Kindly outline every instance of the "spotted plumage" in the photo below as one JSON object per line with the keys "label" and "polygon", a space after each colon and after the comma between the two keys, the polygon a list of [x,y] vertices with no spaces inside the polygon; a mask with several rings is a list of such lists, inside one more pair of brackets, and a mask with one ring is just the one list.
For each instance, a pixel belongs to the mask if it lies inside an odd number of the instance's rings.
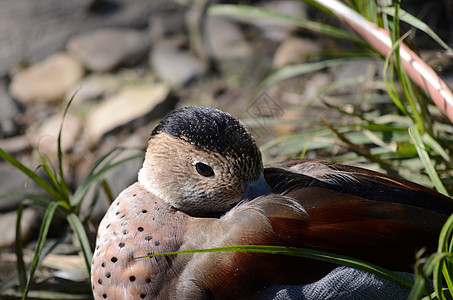
{"label": "spotted plumage", "polygon": [[99,227],[92,268],[93,293],[96,299],[234,299],[254,297],[259,298],[268,291],[284,285],[302,285],[320,279],[334,267],[329,264],[311,260],[284,256],[234,252],[185,254],[151,257],[145,255],[173,251],[239,245],[277,245],[301,247],[333,252],[369,261],[394,270],[411,271],[416,251],[424,246],[429,250],[435,249],[438,234],[443,223],[453,211],[453,203],[451,199],[414,183],[359,168],[313,160],[296,160],[278,163],[263,169],[260,153],[253,139],[245,128],[230,115],[211,108],[189,107],[174,112],[164,119],[151,135],[144,163],[138,175],[138,181],[122,192],[112,204]]}
{"label": "spotted plumage", "polygon": [[[164,257],[148,258],[138,258],[154,253],[172,250],[180,245],[176,243],[181,238],[180,233],[177,229],[179,216],[176,211],[145,190],[140,184],[136,183],[121,193],[116,201],[112,205],[99,226],[98,243],[94,254],[92,279],[95,295],[100,295],[99,299],[153,299],[160,294],[154,283],[163,281],[168,262]],[[176,217],[172,219],[173,224],[167,224],[167,213]],[[162,228],[167,228],[166,235],[159,234]]]}

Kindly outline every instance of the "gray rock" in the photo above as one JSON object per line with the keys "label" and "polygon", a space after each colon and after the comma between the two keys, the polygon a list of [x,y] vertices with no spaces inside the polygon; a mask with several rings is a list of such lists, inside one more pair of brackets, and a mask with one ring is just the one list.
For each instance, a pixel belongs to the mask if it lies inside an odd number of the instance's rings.
{"label": "gray rock", "polygon": [[102,74],[93,73],[87,76],[82,81],[78,83],[71,89],[66,93],[65,100],[68,101],[74,96],[74,104],[76,105],[86,101],[100,98],[105,96],[110,95],[119,89],[121,81],[116,75],[106,73]]}
{"label": "gray rock", "polygon": [[183,14],[173,10],[170,13],[158,15],[152,15],[149,20],[149,33],[152,40],[156,41],[160,39],[175,36],[185,32],[185,26]]}
{"label": "gray rock", "polygon": [[[58,51],[62,50],[70,37],[82,33],[103,27],[123,27],[142,28],[146,26],[150,15],[160,15],[164,12],[184,9],[172,1],[140,0],[124,0],[104,1],[82,0],[72,1],[50,0],[21,0],[7,1],[1,1],[0,18],[0,77],[7,73],[17,62],[26,62],[33,64]],[[96,7],[92,7],[94,2],[101,4]]]}
{"label": "gray rock", "polygon": [[276,68],[281,67],[289,63],[296,61],[300,57],[307,54],[320,50],[320,45],[312,40],[292,37],[283,42],[278,48],[274,55],[273,62],[273,67]]}
{"label": "gray rock", "polygon": [[[3,232],[0,236],[0,249],[14,245],[16,234],[15,225],[17,221],[17,215],[16,211],[13,211],[5,213],[0,213],[0,232]],[[38,213],[34,209],[30,208],[26,208],[23,212],[21,222],[21,231],[23,240],[27,240],[31,235],[32,232],[36,227],[38,219]]]}
{"label": "gray rock", "polygon": [[202,76],[207,72],[207,65],[201,60],[189,53],[189,52],[177,49],[165,44],[163,41],[154,46],[150,59],[151,67],[162,81],[174,86],[182,86],[193,80]]}
{"label": "gray rock", "polygon": [[345,93],[349,94],[354,93],[363,88],[363,84],[367,81],[373,80],[376,74],[382,74],[383,63],[375,60],[369,59],[355,59],[346,62],[337,68],[335,68],[331,71],[333,71],[334,81],[339,81],[347,79],[357,79],[357,83],[352,83],[346,87],[339,88],[337,91],[340,93]]}
{"label": "gray rock", "polygon": [[6,137],[15,135],[18,132],[19,128],[16,122],[15,118],[19,112],[19,109],[17,104],[10,96],[6,91],[6,87],[2,84],[0,84],[0,137]]}
{"label": "gray rock", "polygon": [[68,55],[63,53],[58,53],[49,57],[45,60],[34,65],[14,76],[9,88],[10,94],[23,104],[34,102],[49,102],[61,100],[69,88],[81,79],[83,75],[83,68],[75,59]]}
{"label": "gray rock", "polygon": [[87,117],[86,124],[86,140],[89,145],[93,146],[98,143],[99,139],[105,134],[117,128],[160,109],[160,105],[165,105],[165,100],[168,99],[170,88],[164,84],[150,84],[143,83],[133,86],[127,86],[115,95],[105,100],[90,111]]}
{"label": "gray rock", "polygon": [[301,95],[302,99],[307,100],[305,101],[310,101],[310,107],[315,107],[318,109],[325,108],[325,104],[323,102],[323,97],[319,97],[322,95],[323,88],[334,81],[331,74],[327,73],[317,72],[310,77],[306,83],[303,91]]}
{"label": "gray rock", "polygon": [[[30,179],[20,171],[15,168],[8,163],[1,161],[0,164],[0,178],[3,180],[0,180],[0,195],[3,195],[16,193],[39,194],[44,194],[44,191],[38,186]],[[17,206],[25,199],[16,197],[0,199],[0,212],[6,212],[16,210]],[[19,159],[24,165],[29,166],[29,159],[25,158],[26,159]],[[33,167],[30,168],[33,170]]]}
{"label": "gray rock", "polygon": [[69,52],[79,59],[86,67],[94,71],[102,72],[109,71],[121,66],[130,66],[138,62],[144,57],[149,48],[149,42],[146,35],[137,30],[127,29],[101,29],[94,31],[74,37],[70,40],[67,46]]}
{"label": "gray rock", "polygon": [[[282,41],[286,39],[294,32],[299,28],[285,21],[269,18],[263,18],[261,19],[254,19],[250,21],[257,26],[263,33],[266,37],[274,41]],[[307,19],[306,5],[300,1],[292,0],[280,0],[276,1],[267,2],[262,7],[271,11],[287,15],[295,18],[302,19]]]}
{"label": "gray rock", "polygon": [[31,143],[30,138],[25,135],[20,135],[16,136],[2,139],[0,139],[0,148],[12,155],[15,155],[20,153],[30,148],[31,147]]}
{"label": "gray rock", "polygon": [[[41,153],[50,154],[57,154],[58,136],[62,120],[62,114],[59,113],[46,120],[38,129],[36,133],[32,135],[34,138],[34,142]],[[78,138],[81,132],[82,126],[82,122],[76,117],[69,113],[65,117],[62,130],[61,147],[62,152],[65,153],[72,149]]]}
{"label": "gray rock", "polygon": [[218,60],[236,59],[247,58],[252,54],[252,50],[238,26],[234,23],[219,17],[207,17],[205,25],[204,47],[209,55]]}

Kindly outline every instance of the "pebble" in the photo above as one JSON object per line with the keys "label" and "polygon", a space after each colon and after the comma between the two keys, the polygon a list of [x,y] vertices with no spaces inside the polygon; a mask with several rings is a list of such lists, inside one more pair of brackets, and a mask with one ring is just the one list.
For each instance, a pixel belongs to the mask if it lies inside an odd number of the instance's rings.
{"label": "pebble", "polygon": [[34,102],[49,102],[61,100],[65,94],[67,90],[82,78],[84,72],[82,66],[72,57],[64,53],[57,53],[21,72],[14,76],[10,85],[9,90],[10,94],[21,103],[26,104]]}
{"label": "pebble", "polygon": [[[274,41],[279,42],[286,40],[293,32],[297,31],[299,27],[293,25],[286,21],[269,18],[259,18],[261,19],[251,20],[252,23],[260,29],[267,38]],[[307,19],[306,5],[300,1],[290,0],[275,1],[267,2],[261,7],[270,11],[286,15],[299,19]]]}
{"label": "pebble", "polygon": [[105,100],[90,111],[87,117],[86,124],[86,140],[89,145],[93,146],[97,144],[103,135],[119,127],[146,115],[154,111],[167,100],[170,91],[169,87],[164,84],[146,84],[142,83],[134,86],[128,86],[113,96]]}
{"label": "pebble", "polygon": [[204,47],[209,55],[218,60],[237,59],[241,59],[249,57],[252,53],[252,50],[250,46],[246,41],[237,24],[219,17],[207,17],[206,22],[204,42]]}
{"label": "pebble", "polygon": [[184,18],[181,13],[175,11],[168,14],[152,15],[148,21],[149,25],[149,34],[152,40],[158,40],[164,38],[175,36],[181,34],[185,29]]}
{"label": "pebble", "polygon": [[343,80],[349,79],[353,80],[356,79],[356,83],[351,83],[348,85],[337,89],[337,92],[351,94],[363,89],[363,85],[367,80],[371,80],[379,73],[383,66],[383,63],[370,59],[353,59],[346,62],[337,68],[332,69],[333,72],[334,82],[345,81]]}
{"label": "pebble", "polygon": [[323,103],[323,97],[320,97],[324,88],[331,83],[334,82],[331,74],[327,73],[316,73],[308,79],[304,89],[302,93],[301,92],[301,97],[307,101],[313,106],[322,107],[326,107]]}
{"label": "pebble", "polygon": [[7,137],[15,135],[19,131],[19,127],[16,122],[15,118],[19,112],[19,108],[17,104],[10,96],[7,92],[5,87],[2,83],[0,86],[0,137]]}
{"label": "pebble", "polygon": [[[17,215],[16,211],[13,211],[5,213],[0,213],[0,232],[3,232],[0,236],[0,249],[7,247],[13,246],[15,242],[16,236],[16,231],[11,229],[14,228],[17,221]],[[34,209],[30,208],[26,208],[23,212],[21,222],[21,228],[22,240],[24,241],[30,238],[32,231],[37,228],[38,218],[38,213]]]}
{"label": "pebble", "polygon": [[[8,163],[1,161],[0,164],[0,178],[3,180],[0,180],[0,195],[4,195],[14,193],[41,194],[43,194],[43,190],[23,173]],[[24,199],[19,197],[3,199],[0,202],[0,213],[7,212],[11,211],[16,209],[17,207]],[[33,167],[30,167],[30,165],[37,166],[31,163],[32,159],[21,156],[20,158],[16,157],[20,162],[28,167],[33,170]]]}
{"label": "pebble", "polygon": [[15,155],[23,152],[31,147],[31,142],[29,138],[25,135],[20,135],[16,136],[0,139],[0,147],[5,151],[12,155]]}
{"label": "pebble", "polygon": [[131,66],[135,64],[145,57],[149,49],[149,41],[145,34],[139,31],[130,29],[100,29],[73,37],[67,44],[67,48],[69,52],[80,60],[88,69],[99,72],[106,72],[122,66]]}
{"label": "pebble", "polygon": [[301,56],[314,52],[321,50],[319,44],[309,39],[298,38],[294,37],[291,37],[281,43],[281,44],[275,52],[272,64],[274,68],[278,68],[293,62],[296,62]]}
{"label": "pebble", "polygon": [[121,80],[115,75],[107,73],[93,73],[84,78],[81,82],[77,83],[74,87],[67,92],[65,96],[65,100],[68,101],[74,96],[74,103],[79,104],[89,100],[98,99],[107,95],[110,95],[119,89],[121,82]]}
{"label": "pebble", "polygon": [[161,42],[155,45],[150,57],[150,63],[153,70],[161,80],[173,86],[182,86],[187,84],[191,81],[203,76],[207,71],[207,66],[204,62],[188,52],[189,51],[180,50],[170,46],[161,41]]}
{"label": "pebble", "polygon": [[[58,136],[62,120],[62,114],[60,113],[54,115],[45,121],[38,129],[36,134],[34,134],[34,142],[41,153],[49,154],[52,153],[57,153],[58,145]],[[61,147],[62,152],[65,153],[72,149],[78,138],[81,132],[82,126],[82,122],[78,118],[68,112],[65,117],[62,130]]]}

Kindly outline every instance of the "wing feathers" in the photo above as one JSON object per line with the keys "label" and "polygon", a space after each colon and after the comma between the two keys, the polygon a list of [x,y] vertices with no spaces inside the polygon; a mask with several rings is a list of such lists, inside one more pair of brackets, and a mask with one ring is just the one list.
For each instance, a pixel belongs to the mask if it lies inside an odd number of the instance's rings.
{"label": "wing feathers", "polygon": [[[219,219],[209,237],[200,247],[243,245],[277,245],[308,248],[355,257],[397,271],[411,271],[416,252],[425,246],[429,250],[435,250],[438,234],[445,220],[453,210],[452,200],[418,185],[363,169],[315,161],[298,160],[279,164],[265,170],[265,177],[274,192],[240,204]],[[237,252],[194,254],[186,271],[192,275],[186,277],[204,292],[217,298],[239,298],[251,295],[273,284],[305,284],[319,279],[332,269],[333,265],[312,260],[285,256]]]}
{"label": "wing feathers", "polygon": [[273,168],[265,168],[265,175],[266,179],[275,192],[285,194],[290,191],[310,186],[323,186],[339,192],[357,196],[374,201],[394,203],[415,206],[448,215],[453,213],[453,201],[452,199],[417,184],[393,177],[361,168],[343,165],[314,160],[295,160],[273,165]]}

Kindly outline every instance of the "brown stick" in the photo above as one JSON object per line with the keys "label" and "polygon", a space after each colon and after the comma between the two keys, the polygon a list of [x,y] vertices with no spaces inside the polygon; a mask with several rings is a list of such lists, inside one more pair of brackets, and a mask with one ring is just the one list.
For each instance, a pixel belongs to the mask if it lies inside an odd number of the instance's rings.
{"label": "brown stick", "polygon": [[[453,124],[453,94],[451,90],[443,80],[437,75],[435,71],[405,44],[401,42],[400,49],[400,56],[407,73],[414,82],[425,91],[435,104],[450,120]],[[339,1],[333,0],[317,0],[317,2],[334,12],[341,20],[350,26],[368,42],[378,50],[382,55],[387,56],[391,52],[392,44],[389,33],[375,24],[367,20],[362,16]]]}

